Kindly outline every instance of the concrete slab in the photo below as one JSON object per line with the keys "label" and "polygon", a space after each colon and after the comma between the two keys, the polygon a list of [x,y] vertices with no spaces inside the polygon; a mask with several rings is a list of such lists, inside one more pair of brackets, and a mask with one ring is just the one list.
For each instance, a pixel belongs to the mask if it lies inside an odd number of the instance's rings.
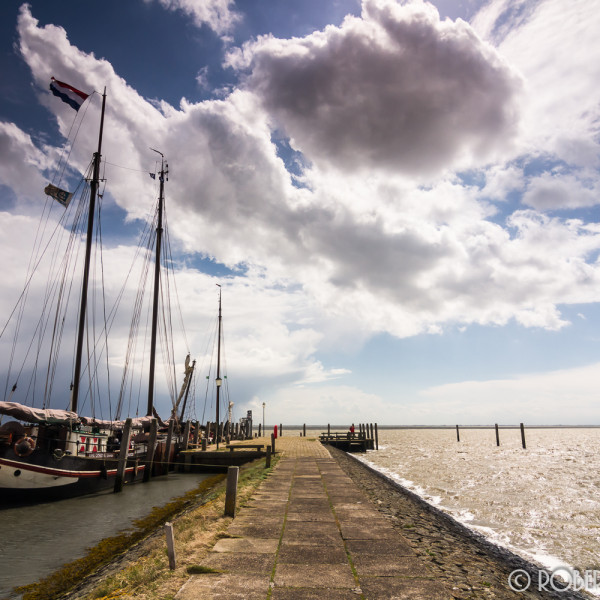
{"label": "concrete slab", "polygon": [[244,553],[243,555],[233,552],[212,552],[202,561],[201,565],[210,568],[233,573],[249,573],[259,575],[271,575],[274,564],[274,554],[254,554]]}
{"label": "concrete slab", "polygon": [[364,576],[391,577],[431,578],[432,574],[419,559],[415,556],[410,557],[385,554],[377,556],[371,555],[351,554],[354,566],[358,573],[360,581]]}
{"label": "concrete slab", "polygon": [[333,589],[329,588],[325,589],[321,588],[310,589],[304,588],[274,588],[271,596],[271,600],[359,600],[361,592],[360,588],[350,589]]}
{"label": "concrete slab", "polygon": [[277,564],[327,565],[332,564],[348,565],[348,559],[342,544],[310,544],[282,542],[277,558]]}
{"label": "concrete slab", "polygon": [[283,522],[274,524],[248,523],[234,523],[228,528],[228,534],[257,538],[272,538],[279,539],[280,537],[283,526]]}
{"label": "concrete slab", "polygon": [[387,577],[365,577],[361,579],[361,588],[366,598],[381,600],[452,600],[454,597],[435,581],[427,579],[411,579]]}
{"label": "concrete slab", "polygon": [[279,543],[279,539],[273,539],[249,538],[224,538],[218,541],[212,549],[213,552],[231,552],[240,553],[275,554]]}
{"label": "concrete slab", "polygon": [[335,518],[331,511],[327,512],[299,512],[289,511],[287,517],[287,521],[318,522],[330,522],[335,523]]}
{"label": "concrete slab", "polygon": [[380,539],[395,538],[399,534],[390,526],[384,526],[372,523],[359,523],[347,521],[340,524],[343,539],[372,539],[376,540]]}
{"label": "concrete slab", "polygon": [[247,575],[242,578],[233,574],[210,575],[204,575],[192,576],[180,590],[175,597],[176,600],[218,600],[266,600],[268,592],[270,576],[259,576]]}
{"label": "concrete slab", "polygon": [[[319,565],[277,564],[274,581],[275,586],[311,588],[343,588],[350,589],[356,586],[353,574],[348,563],[344,565],[337,564],[333,565]],[[327,594],[322,597],[327,598]]]}

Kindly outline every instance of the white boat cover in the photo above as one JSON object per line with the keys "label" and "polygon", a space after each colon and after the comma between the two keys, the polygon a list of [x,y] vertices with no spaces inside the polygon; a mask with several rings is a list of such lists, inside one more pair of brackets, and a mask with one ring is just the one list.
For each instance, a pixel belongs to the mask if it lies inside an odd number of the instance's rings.
{"label": "white boat cover", "polygon": [[[80,424],[90,426],[98,426],[103,428],[116,429],[123,429],[126,420],[112,421],[80,416],[71,411],[52,409],[43,409],[26,406],[15,402],[8,402],[0,401],[0,415],[5,415],[10,416],[18,420],[30,423]],[[132,428],[141,429],[148,426],[154,417],[146,416],[140,417],[132,418]],[[163,427],[169,424],[169,420],[165,423],[158,417],[159,426]]]}
{"label": "white boat cover", "polygon": [[0,401],[0,414],[10,416],[19,420],[31,423],[69,423],[78,422],[79,418],[77,414],[71,411],[52,409],[41,409],[27,406],[14,402],[10,402]]}

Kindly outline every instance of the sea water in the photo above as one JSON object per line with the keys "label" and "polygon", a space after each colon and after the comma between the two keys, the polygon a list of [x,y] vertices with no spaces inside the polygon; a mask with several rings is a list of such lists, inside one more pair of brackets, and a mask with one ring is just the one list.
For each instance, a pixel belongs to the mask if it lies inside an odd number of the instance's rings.
{"label": "sea water", "polygon": [[496,445],[495,430],[491,429],[461,429],[459,443],[454,429],[411,429],[379,430],[379,450],[357,456],[467,526],[479,532],[494,542],[524,557],[550,569],[565,565],[581,572],[600,569],[600,429],[564,428],[542,429],[526,429],[526,449],[522,448],[520,429],[500,429],[500,447]]}
{"label": "sea water", "polygon": [[154,478],[148,483],[127,484],[121,493],[116,494],[111,491],[53,502],[0,510],[0,598],[20,598],[11,592],[12,588],[34,582],[50,574],[66,562],[70,562],[85,555],[88,549],[103,539],[130,528],[135,520],[148,515],[154,506],[161,506],[193,489],[212,475],[171,473],[167,476]]}

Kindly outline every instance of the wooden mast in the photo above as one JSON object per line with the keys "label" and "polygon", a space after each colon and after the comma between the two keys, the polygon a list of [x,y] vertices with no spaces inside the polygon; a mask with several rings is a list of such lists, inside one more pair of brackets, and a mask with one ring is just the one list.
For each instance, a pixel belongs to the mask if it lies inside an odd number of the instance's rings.
{"label": "wooden mast", "polygon": [[220,362],[221,340],[222,317],[221,304],[221,286],[217,284],[219,288],[219,302],[218,325],[218,353],[217,366],[216,389],[216,437],[217,451],[219,447],[219,413],[220,393],[220,389],[222,381],[220,375]]}
{"label": "wooden mast", "polygon": [[160,184],[158,211],[155,263],[153,304],[150,359],[149,386],[148,393],[147,416],[153,416],[153,408],[156,350],[157,331],[158,319],[158,308],[160,288],[160,274],[161,252],[162,237],[163,229],[162,225],[164,198],[164,185],[165,177],[168,177],[168,167],[165,163],[163,154],[157,150],[151,149],[161,155],[161,168],[159,180]]}
{"label": "wooden mast", "polygon": [[81,373],[87,302],[89,279],[89,272],[94,222],[95,205],[99,184],[102,142],[106,95],[106,88],[104,88],[102,103],[100,126],[99,133],[98,148],[93,157],[93,172],[90,184],[90,192],[85,256],[81,298],[79,317],[78,332],[72,393],[71,397],[70,410],[77,413]]}

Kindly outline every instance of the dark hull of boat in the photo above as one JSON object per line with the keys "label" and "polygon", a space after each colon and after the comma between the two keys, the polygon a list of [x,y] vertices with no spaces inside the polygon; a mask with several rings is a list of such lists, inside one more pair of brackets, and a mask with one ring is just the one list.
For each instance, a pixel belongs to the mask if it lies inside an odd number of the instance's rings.
{"label": "dark hull of boat", "polygon": [[[118,456],[114,453],[99,453],[88,456],[75,456],[65,455],[59,458],[38,448],[26,457],[18,457],[11,447],[0,449],[0,505],[20,503],[31,503],[62,499],[95,493],[114,488],[117,472]],[[144,468],[141,455],[136,457],[128,457],[124,478],[124,483],[142,480]]]}

